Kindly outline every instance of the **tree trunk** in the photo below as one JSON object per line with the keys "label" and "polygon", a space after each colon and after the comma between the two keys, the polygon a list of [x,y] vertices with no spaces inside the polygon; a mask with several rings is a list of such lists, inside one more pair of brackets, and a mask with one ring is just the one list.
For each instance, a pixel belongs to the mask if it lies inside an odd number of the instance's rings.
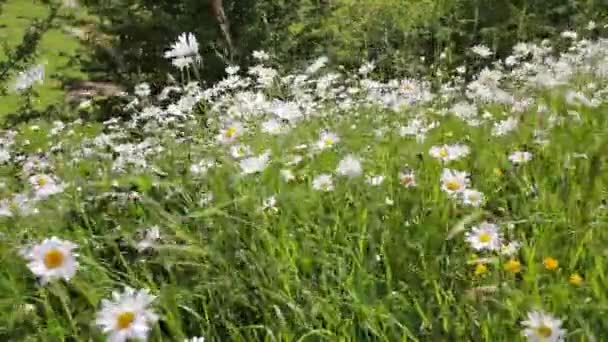
{"label": "tree trunk", "polygon": [[230,49],[231,53],[234,51],[231,37],[230,32],[230,28],[228,18],[226,17],[223,5],[223,0],[211,0],[211,6],[212,12],[219,24],[223,34],[227,42]]}

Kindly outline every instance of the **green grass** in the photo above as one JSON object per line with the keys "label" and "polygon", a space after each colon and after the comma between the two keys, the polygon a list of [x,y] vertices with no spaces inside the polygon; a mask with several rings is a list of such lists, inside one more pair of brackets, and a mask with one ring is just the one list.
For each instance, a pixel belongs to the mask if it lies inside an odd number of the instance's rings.
{"label": "green grass", "polygon": [[[52,104],[63,101],[64,92],[59,76],[66,78],[85,78],[86,74],[82,70],[77,58],[86,57],[86,53],[78,39],[66,32],[65,28],[76,18],[83,18],[83,14],[71,10],[63,9],[51,29],[42,37],[35,62],[45,65],[46,78],[44,84],[35,86],[35,90],[40,94],[34,106],[38,109],[43,109]],[[20,43],[24,32],[34,20],[43,19],[48,15],[48,7],[40,2],[32,0],[8,0],[3,6],[0,16],[0,40],[6,41],[9,47],[15,47]],[[13,113],[20,107],[20,98],[12,93],[7,96],[0,97],[0,117],[9,113]],[[3,51],[0,51],[0,59],[5,58]],[[12,80],[8,85],[12,85]]]}

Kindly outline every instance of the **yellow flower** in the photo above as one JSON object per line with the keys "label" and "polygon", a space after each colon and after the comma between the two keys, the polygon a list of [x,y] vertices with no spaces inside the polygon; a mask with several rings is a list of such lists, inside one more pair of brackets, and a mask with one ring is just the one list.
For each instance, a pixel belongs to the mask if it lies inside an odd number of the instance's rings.
{"label": "yellow flower", "polygon": [[557,269],[559,265],[559,262],[555,259],[551,257],[546,257],[543,261],[543,263],[546,269],[550,271],[553,271]]}
{"label": "yellow flower", "polygon": [[577,286],[581,286],[583,282],[583,278],[579,274],[575,272],[569,278],[569,283],[572,285]]}
{"label": "yellow flower", "polygon": [[493,172],[494,172],[495,175],[499,177],[503,175],[503,171],[499,168],[494,168]]}
{"label": "yellow flower", "polygon": [[475,275],[481,275],[487,272],[488,270],[487,266],[486,265],[482,263],[478,263],[477,265],[476,263],[475,272],[474,270]]}
{"label": "yellow flower", "polygon": [[521,270],[521,263],[516,259],[511,259],[504,264],[504,269],[506,272],[513,273],[519,273]]}

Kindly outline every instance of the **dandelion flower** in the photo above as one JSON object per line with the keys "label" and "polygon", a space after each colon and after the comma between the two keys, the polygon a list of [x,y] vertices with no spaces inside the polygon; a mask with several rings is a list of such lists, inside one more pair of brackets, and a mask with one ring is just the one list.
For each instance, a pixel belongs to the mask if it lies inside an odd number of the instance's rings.
{"label": "dandelion flower", "polygon": [[547,270],[552,271],[556,270],[558,268],[559,264],[558,260],[555,259],[551,257],[546,257],[545,259],[544,257],[543,264],[544,266]]}
{"label": "dandelion flower", "polygon": [[521,264],[517,259],[513,259],[513,258],[509,260],[504,264],[504,270],[507,272],[515,274],[515,273],[519,273],[521,270]]}
{"label": "dandelion flower", "polygon": [[485,274],[488,270],[488,267],[483,263],[477,263],[475,267],[474,274],[478,276]]}
{"label": "dandelion flower", "polygon": [[68,280],[72,278],[76,272],[79,264],[76,260],[76,255],[72,251],[78,247],[74,243],[67,241],[61,240],[55,237],[49,239],[45,239],[42,243],[35,245],[31,248],[22,249],[22,255],[29,261],[28,266],[34,275],[40,278],[41,283],[45,284],[56,278],[61,278]]}
{"label": "dandelion flower", "polygon": [[500,248],[501,244],[501,237],[498,226],[494,224],[487,222],[483,222],[480,224],[472,228],[471,231],[466,233],[465,237],[473,249],[478,250],[496,250]]}
{"label": "dandelion flower", "polygon": [[461,193],[468,187],[469,183],[468,175],[466,172],[449,169],[444,169],[441,176],[441,189],[450,195],[457,195]]}
{"label": "dandelion flower", "polygon": [[335,190],[334,189],[333,180],[331,175],[327,174],[320,174],[314,178],[312,183],[312,187],[314,190],[327,192]]}
{"label": "dandelion flower", "polygon": [[569,278],[569,283],[574,286],[581,286],[583,283],[583,278],[577,273],[573,273]]}
{"label": "dandelion flower", "polygon": [[348,155],[339,162],[336,172],[340,175],[350,177],[356,177],[362,175],[362,168],[361,163],[358,158],[353,155]]}
{"label": "dandelion flower", "polygon": [[527,320],[522,321],[521,323],[525,328],[522,333],[530,342],[553,342],[564,341],[566,330],[561,329],[562,321],[548,314],[541,311],[532,311],[527,314]]}
{"label": "dandelion flower", "polygon": [[146,340],[151,327],[159,318],[149,307],[156,297],[149,294],[149,290],[135,290],[127,286],[122,293],[112,292],[112,300],[102,300],[101,310],[97,313],[96,324],[101,328],[104,333],[109,335],[108,340],[112,342],[125,342],[130,339]]}

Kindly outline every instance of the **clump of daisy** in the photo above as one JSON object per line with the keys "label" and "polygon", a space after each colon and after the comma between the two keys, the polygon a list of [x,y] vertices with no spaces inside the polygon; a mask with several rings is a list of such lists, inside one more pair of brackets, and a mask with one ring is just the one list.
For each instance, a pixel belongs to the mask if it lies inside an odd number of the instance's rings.
{"label": "clump of daisy", "polygon": [[511,154],[508,158],[513,164],[523,164],[529,162],[532,158],[532,154],[528,152],[524,151],[516,151]]}
{"label": "clump of daisy", "polygon": [[472,228],[471,231],[466,233],[465,236],[466,241],[470,244],[472,248],[479,251],[484,250],[498,250],[501,246],[501,236],[498,225],[487,222],[483,222],[480,224]]}
{"label": "clump of daisy", "polygon": [[335,190],[334,189],[333,180],[331,175],[329,174],[320,174],[314,178],[312,183],[312,187],[314,190],[327,192]]}
{"label": "clump of daisy", "polygon": [[467,156],[469,154],[470,150],[468,146],[464,145],[456,144],[458,145],[450,145],[434,146],[429,150],[429,154],[434,158],[438,159],[445,163],[457,160]]}
{"label": "clump of daisy", "polygon": [[441,187],[443,191],[452,196],[456,196],[463,192],[469,185],[468,173],[463,171],[459,171],[450,169],[443,169],[441,177]]}
{"label": "clump of daisy", "polygon": [[33,188],[35,197],[39,199],[44,199],[52,195],[60,193],[64,191],[64,185],[58,181],[55,177],[45,174],[39,174],[30,177],[29,181]]}
{"label": "clump of daisy", "polygon": [[109,341],[118,342],[124,342],[130,339],[146,340],[151,327],[159,318],[149,307],[156,297],[150,294],[148,290],[136,290],[127,286],[122,293],[116,292],[112,292],[112,300],[103,299],[101,304],[101,308],[96,317],[96,323],[108,337]]}
{"label": "clump of daisy", "polygon": [[76,260],[76,254],[72,251],[77,248],[77,245],[71,242],[52,237],[52,238],[43,240],[40,244],[35,245],[30,248],[26,248],[21,251],[22,256],[29,261],[28,266],[32,273],[39,278],[43,285],[57,278],[63,278],[65,281],[71,279],[75,274],[79,264]]}
{"label": "clump of daisy", "polygon": [[362,166],[360,160],[353,155],[348,155],[340,161],[338,165],[336,170],[337,174],[344,176],[351,177],[356,177],[362,175]]}
{"label": "clump of daisy", "polygon": [[328,131],[324,131],[320,134],[319,139],[316,144],[316,146],[319,150],[323,150],[325,149],[334,147],[336,144],[340,142],[340,137],[335,133]]}
{"label": "clump of daisy", "polygon": [[521,334],[526,337],[529,342],[553,342],[564,341],[567,330],[562,329],[562,321],[547,313],[540,311],[532,311],[527,314],[527,319],[520,323],[525,327]]}

